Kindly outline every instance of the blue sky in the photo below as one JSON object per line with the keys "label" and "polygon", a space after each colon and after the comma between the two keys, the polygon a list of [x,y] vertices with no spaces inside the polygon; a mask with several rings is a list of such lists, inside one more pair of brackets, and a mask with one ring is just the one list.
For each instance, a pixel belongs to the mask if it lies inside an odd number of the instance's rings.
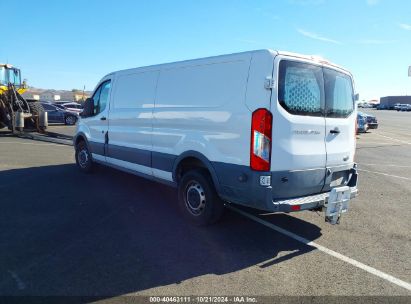
{"label": "blue sky", "polygon": [[363,100],[388,95],[411,95],[411,77],[407,77],[407,70],[411,63],[411,1],[399,0],[243,0],[191,0],[187,1],[89,0],[52,0],[20,1],[0,0],[0,7],[6,7],[10,14],[2,14],[2,40],[0,44],[0,62],[8,62],[22,69],[23,77],[28,79],[29,85],[42,88],[66,89],[81,88],[85,85],[87,90],[92,90],[100,78],[109,72],[126,68],[263,48],[269,48],[322,56],[349,69],[354,74],[357,90]]}

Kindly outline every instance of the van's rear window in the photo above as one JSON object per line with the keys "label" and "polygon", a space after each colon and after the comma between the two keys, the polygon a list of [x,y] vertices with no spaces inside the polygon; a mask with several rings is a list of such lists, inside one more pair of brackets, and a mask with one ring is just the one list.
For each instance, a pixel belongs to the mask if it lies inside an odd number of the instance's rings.
{"label": "van's rear window", "polygon": [[326,104],[325,113],[327,117],[336,117],[336,118],[349,116],[353,112],[354,108],[354,96],[351,77],[347,75],[331,69],[324,68],[324,84],[325,90]]}
{"label": "van's rear window", "polygon": [[298,115],[303,115],[322,116],[323,114],[324,102],[323,85],[323,73],[321,67],[292,61],[281,61],[280,64],[279,91],[279,100],[281,105],[290,113]]}
{"label": "van's rear window", "polygon": [[334,70],[315,65],[299,62],[284,60],[280,62],[279,76],[278,99],[282,107],[292,114],[298,115],[315,116],[342,117],[346,117],[352,113],[354,108],[354,104],[352,82],[351,78],[347,75]]}

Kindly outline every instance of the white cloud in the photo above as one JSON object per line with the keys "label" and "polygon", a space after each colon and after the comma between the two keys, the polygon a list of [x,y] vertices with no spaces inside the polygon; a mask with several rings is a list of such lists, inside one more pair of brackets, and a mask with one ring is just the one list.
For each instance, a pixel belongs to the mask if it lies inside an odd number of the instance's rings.
{"label": "white cloud", "polygon": [[366,1],[369,6],[373,6],[379,3],[379,0],[366,0]]}
{"label": "white cloud", "polygon": [[399,24],[399,26],[405,30],[411,31],[411,25],[407,24],[406,24],[402,23],[404,24]]}
{"label": "white cloud", "polygon": [[336,44],[342,44],[341,42],[336,40],[325,37],[320,35],[316,33],[311,32],[301,29],[297,29],[298,32],[302,35],[309,38],[325,42]]}

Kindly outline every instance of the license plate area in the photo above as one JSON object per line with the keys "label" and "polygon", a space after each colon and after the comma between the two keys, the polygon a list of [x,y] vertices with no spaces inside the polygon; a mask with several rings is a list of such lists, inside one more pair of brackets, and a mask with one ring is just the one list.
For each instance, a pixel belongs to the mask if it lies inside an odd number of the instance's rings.
{"label": "license plate area", "polygon": [[332,189],[329,196],[325,214],[325,220],[331,224],[338,224],[342,214],[348,211],[351,194],[350,188],[347,186],[342,186],[344,187],[339,187]]}
{"label": "license plate area", "polygon": [[347,185],[348,181],[350,178],[350,170],[345,170],[343,171],[339,171],[333,172],[332,177],[332,179],[330,185],[331,188],[336,187],[343,185]]}

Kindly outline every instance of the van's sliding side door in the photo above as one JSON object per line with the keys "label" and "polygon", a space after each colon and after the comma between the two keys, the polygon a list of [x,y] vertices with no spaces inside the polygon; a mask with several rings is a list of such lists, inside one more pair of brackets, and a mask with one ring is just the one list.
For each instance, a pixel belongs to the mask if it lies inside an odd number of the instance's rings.
{"label": "van's sliding side door", "polygon": [[113,88],[112,101],[110,105],[109,134],[107,161],[114,165],[131,170],[137,173],[152,176],[151,160],[152,158],[152,123],[154,104],[155,92],[158,75],[158,71],[150,71],[130,70],[116,73],[115,84]]}

